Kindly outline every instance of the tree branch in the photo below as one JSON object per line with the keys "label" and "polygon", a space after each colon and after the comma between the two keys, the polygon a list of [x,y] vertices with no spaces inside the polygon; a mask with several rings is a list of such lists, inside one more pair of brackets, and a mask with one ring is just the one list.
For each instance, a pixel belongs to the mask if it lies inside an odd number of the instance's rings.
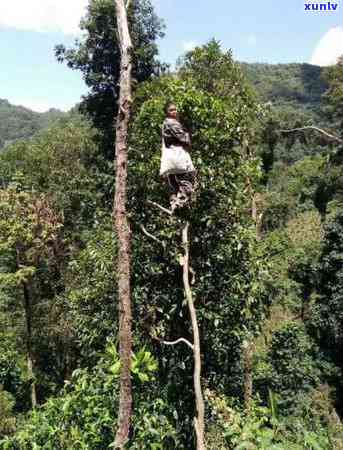
{"label": "tree branch", "polygon": [[326,131],[315,126],[307,126],[303,127],[286,130],[278,130],[279,132],[284,133],[290,133],[300,131],[313,130],[318,132],[333,140],[342,144],[343,144],[343,139],[340,138],[327,132]]}
{"label": "tree branch", "polygon": [[195,283],[195,278],[196,274],[195,270],[191,267],[189,267],[189,272],[192,274],[191,285],[194,285]]}
{"label": "tree branch", "polygon": [[155,202],[148,200],[147,199],[147,204],[151,204],[150,205],[155,207],[162,211],[163,212],[169,215],[173,215],[173,212],[170,210],[162,206]]}
{"label": "tree branch", "polygon": [[164,247],[165,247],[165,242],[162,241],[147,231],[145,227],[141,223],[140,227],[144,234],[151,239],[160,244]]}
{"label": "tree branch", "polygon": [[182,337],[174,341],[166,341],[162,339],[157,337],[158,336],[154,336],[154,340],[155,339],[164,344],[167,345],[171,346],[176,345],[181,342],[185,343],[188,347],[190,347],[193,352],[194,350],[194,346],[189,341]]}
{"label": "tree branch", "polygon": [[130,5],[131,1],[132,0],[127,0],[126,3],[125,7],[126,5],[126,9],[127,11]]}

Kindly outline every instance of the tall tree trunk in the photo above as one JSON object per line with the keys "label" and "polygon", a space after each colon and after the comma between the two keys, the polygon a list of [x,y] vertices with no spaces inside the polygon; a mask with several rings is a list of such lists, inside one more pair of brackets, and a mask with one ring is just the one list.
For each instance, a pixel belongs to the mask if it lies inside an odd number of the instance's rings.
{"label": "tall tree trunk", "polygon": [[132,44],[128,27],[127,11],[123,0],[115,0],[117,24],[121,54],[120,90],[118,115],[116,125],[116,140],[115,144],[116,164],[116,180],[114,206],[114,212],[115,226],[118,243],[117,276],[118,282],[119,322],[120,359],[121,363],[120,386],[120,393],[117,431],[114,444],[116,448],[122,449],[127,441],[129,436],[132,408],[131,362],[132,346],[132,322],[130,276],[131,244],[131,233],[127,217],[126,205],[127,197],[127,174],[128,152],[127,138],[131,107]]}
{"label": "tall tree trunk", "polygon": [[187,222],[182,231],[182,240],[184,251],[184,255],[182,260],[183,272],[183,281],[185,294],[188,304],[193,333],[193,344],[194,366],[194,372],[193,376],[197,415],[194,419],[194,426],[196,434],[197,444],[197,450],[205,450],[204,427],[204,416],[205,410],[201,384],[201,352],[199,331],[196,312],[189,280],[189,239],[188,235],[189,227],[189,222]]}
{"label": "tall tree trunk", "polygon": [[[244,401],[245,407],[248,412],[250,411],[253,397],[253,357],[255,348],[254,343],[253,337],[249,337],[243,344],[243,356],[244,378],[244,383],[243,387],[244,391]],[[252,201],[252,205],[251,212],[253,221],[254,219],[256,234],[256,240],[261,241],[263,237],[262,234],[262,221],[263,217],[262,202],[262,197],[260,193],[256,192],[252,192],[252,187],[251,189]],[[251,182],[248,179],[248,185],[251,187]]]}
{"label": "tall tree trunk", "polygon": [[27,365],[28,375],[30,379],[31,401],[32,408],[36,408],[37,404],[36,386],[34,370],[34,361],[32,351],[32,321],[31,294],[29,285],[25,281],[23,285],[24,311],[25,309],[26,334],[26,343],[27,361]]}

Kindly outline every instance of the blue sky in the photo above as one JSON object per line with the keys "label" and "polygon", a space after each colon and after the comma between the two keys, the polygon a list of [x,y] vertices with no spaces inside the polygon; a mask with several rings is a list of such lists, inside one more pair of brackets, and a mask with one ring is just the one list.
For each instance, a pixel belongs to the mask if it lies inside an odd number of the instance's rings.
{"label": "blue sky", "polygon": [[[278,63],[295,62],[312,62],[323,65],[333,62],[339,53],[343,53],[343,0],[330,0],[338,4],[337,11],[305,12],[304,3],[308,0],[247,0],[243,1],[223,0],[153,0],[158,15],[164,19],[166,24],[166,37],[159,42],[161,59],[173,64],[178,57],[195,45],[202,44],[213,37],[221,41],[223,48],[232,48],[235,59],[242,61]],[[0,87],[0,98],[6,98],[15,104],[21,104],[36,110],[42,111],[52,107],[67,109],[74,105],[87,90],[80,73],[74,72],[55,61],[53,47],[60,42],[71,46],[78,32],[77,25],[88,0],[32,0],[28,3],[24,0],[1,0],[0,9],[0,50],[1,54]]]}

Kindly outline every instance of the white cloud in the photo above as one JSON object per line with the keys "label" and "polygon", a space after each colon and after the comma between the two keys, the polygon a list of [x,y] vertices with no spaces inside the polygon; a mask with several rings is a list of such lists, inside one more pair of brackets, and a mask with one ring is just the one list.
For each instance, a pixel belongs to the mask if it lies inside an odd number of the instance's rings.
{"label": "white cloud", "polygon": [[74,35],[79,33],[79,22],[85,11],[88,0],[0,0],[0,27],[39,32],[61,32],[65,34],[69,34]]}
{"label": "white cloud", "polygon": [[313,53],[310,62],[312,64],[322,66],[327,66],[331,65],[336,64],[339,56],[343,55],[343,27],[335,27],[326,32],[320,40]]}
{"label": "white cloud", "polygon": [[184,41],[183,40],[182,45],[183,50],[187,52],[193,50],[197,45],[198,44],[194,41]]}

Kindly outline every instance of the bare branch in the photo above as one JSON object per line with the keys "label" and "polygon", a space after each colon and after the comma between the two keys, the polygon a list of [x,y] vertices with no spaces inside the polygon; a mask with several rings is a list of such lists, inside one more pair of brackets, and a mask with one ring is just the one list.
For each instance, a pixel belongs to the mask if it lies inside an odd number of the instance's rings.
{"label": "bare branch", "polygon": [[197,439],[197,450],[205,450],[206,448],[204,432],[205,434],[205,426],[204,421],[205,407],[203,397],[201,382],[201,350],[199,330],[196,311],[194,304],[192,291],[189,280],[190,263],[190,243],[188,233],[190,223],[186,222],[182,230],[182,242],[184,250],[183,261],[183,280],[185,297],[186,297],[191,320],[193,335],[193,343],[194,369],[193,376],[197,415],[194,419],[194,426]]}
{"label": "bare branch", "polygon": [[315,126],[304,126],[306,127],[297,128],[286,130],[278,130],[279,132],[284,133],[290,133],[300,131],[313,130],[318,132],[333,140],[342,144],[343,144],[343,139],[340,138],[327,132],[326,131]]}
{"label": "bare branch", "polygon": [[132,0],[127,0],[126,3],[125,7],[126,5],[126,9],[127,11],[130,5],[131,1]]}
{"label": "bare branch", "polygon": [[167,345],[171,346],[176,345],[181,342],[185,343],[188,347],[190,347],[192,351],[194,350],[194,346],[189,341],[182,337],[174,341],[166,341],[162,339],[155,336],[154,335],[154,339],[155,339],[164,344]]}
{"label": "bare branch", "polygon": [[173,215],[173,212],[170,210],[162,206],[155,202],[148,200],[147,203],[157,208],[163,212],[169,215]]}
{"label": "bare branch", "polygon": [[165,247],[165,243],[147,231],[145,227],[141,223],[140,227],[144,234],[151,239],[160,244],[164,247]]}

